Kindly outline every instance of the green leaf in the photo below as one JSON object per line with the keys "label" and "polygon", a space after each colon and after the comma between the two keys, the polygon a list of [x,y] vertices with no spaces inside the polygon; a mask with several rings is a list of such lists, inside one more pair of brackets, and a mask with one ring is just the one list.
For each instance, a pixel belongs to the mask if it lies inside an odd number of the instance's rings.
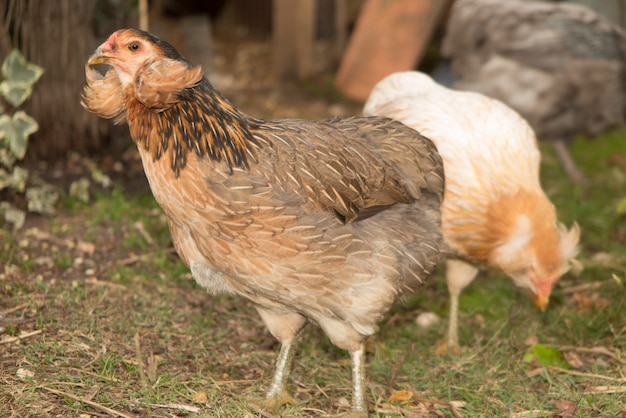
{"label": "green leaf", "polygon": [[9,148],[14,155],[19,159],[23,158],[26,152],[28,136],[38,130],[38,124],[34,119],[22,111],[19,111],[14,114],[12,118],[7,115],[0,116],[0,138],[8,140]]}
{"label": "green leaf", "polygon": [[26,197],[28,205],[28,210],[31,212],[35,212],[43,214],[51,215],[55,213],[55,205],[59,197],[57,190],[49,184],[42,185],[44,186],[30,187],[26,190]]}
{"label": "green leaf", "polygon": [[1,168],[0,169],[0,190],[1,190],[10,186],[11,185],[12,177],[7,171]]}
{"label": "green leaf", "polygon": [[27,61],[18,49],[13,49],[7,56],[4,61],[1,70],[4,78],[11,81],[24,83],[31,87],[36,83],[44,72],[43,68]]}
{"label": "green leaf", "polygon": [[8,145],[10,142],[10,132],[12,128],[12,119],[10,115],[6,114],[2,114],[0,117],[0,140],[2,140],[0,143]]}
{"label": "green leaf", "polygon": [[[8,148],[8,143],[5,149],[2,146],[2,141],[0,141],[0,165],[4,165],[3,166],[8,168],[13,167],[16,161],[16,159],[14,155],[10,152]],[[2,139],[0,136],[0,140]]]}
{"label": "green leaf", "polygon": [[23,192],[28,178],[28,172],[26,169],[19,167],[14,167],[13,171],[14,172],[10,173],[0,167],[0,190],[5,188],[10,187],[19,192]]}
{"label": "green leaf", "polygon": [[12,175],[12,179],[11,186],[19,192],[23,192],[25,188],[26,182],[28,178],[28,170],[21,167],[14,167]]}
{"label": "green leaf", "polygon": [[547,367],[550,366],[559,367],[564,369],[568,369],[572,366],[565,360],[563,353],[556,348],[540,344],[535,344],[528,349],[523,358],[524,362],[531,363],[537,361],[539,365]]}
{"label": "green leaf", "polygon": [[0,213],[4,218],[6,222],[13,224],[16,230],[21,228],[24,224],[26,216],[25,212],[19,209],[15,208],[6,202],[0,202]]}
{"label": "green leaf", "polygon": [[89,191],[90,187],[90,180],[84,177],[80,179],[71,183],[69,191],[70,196],[75,198],[84,203],[88,203],[90,195]]}
{"label": "green leaf", "polygon": [[15,107],[19,106],[31,95],[32,91],[32,85],[23,82],[7,80],[4,80],[0,85],[0,92],[11,105]]}
{"label": "green leaf", "polygon": [[109,176],[105,174],[99,169],[95,168],[96,169],[92,169],[91,174],[92,177],[95,182],[104,188],[107,188],[111,186],[112,182]]}

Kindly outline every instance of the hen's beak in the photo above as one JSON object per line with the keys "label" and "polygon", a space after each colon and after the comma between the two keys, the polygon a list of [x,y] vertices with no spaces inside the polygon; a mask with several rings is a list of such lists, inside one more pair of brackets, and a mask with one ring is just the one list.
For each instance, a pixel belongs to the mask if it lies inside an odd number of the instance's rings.
{"label": "hen's beak", "polygon": [[541,311],[542,312],[544,312],[546,308],[549,303],[549,295],[535,295],[533,302],[537,309]]}
{"label": "hen's beak", "polygon": [[115,58],[107,54],[107,51],[103,51],[99,48],[89,57],[88,61],[88,65],[105,64],[110,64],[110,61]]}
{"label": "hen's beak", "polygon": [[552,284],[550,280],[547,280],[537,285],[536,286],[533,300],[536,307],[538,309],[542,312],[544,312],[546,308],[549,303],[550,296],[552,288]]}

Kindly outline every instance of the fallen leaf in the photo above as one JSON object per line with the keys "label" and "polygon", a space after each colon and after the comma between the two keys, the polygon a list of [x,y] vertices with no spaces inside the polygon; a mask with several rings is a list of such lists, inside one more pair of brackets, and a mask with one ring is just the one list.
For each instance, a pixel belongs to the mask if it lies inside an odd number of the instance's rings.
{"label": "fallen leaf", "polygon": [[16,373],[16,375],[19,379],[23,380],[27,379],[35,377],[34,376],[34,372],[31,371],[23,368],[19,368]]}
{"label": "fallen leaf", "polygon": [[201,391],[197,392],[195,392],[192,396],[194,402],[202,404],[206,404],[208,401],[208,397],[206,393],[207,392]]}
{"label": "fallen leaf", "polygon": [[91,255],[95,252],[95,246],[93,243],[79,240],[77,243],[76,248],[79,251],[86,254]]}
{"label": "fallen leaf", "polygon": [[574,402],[566,400],[558,400],[558,399],[552,401],[553,405],[560,411],[560,416],[564,417],[567,416],[571,416],[575,414],[577,410],[576,404]]}
{"label": "fallen leaf", "polygon": [[54,266],[54,260],[49,256],[41,256],[34,259],[33,258],[33,263],[36,265],[51,268]]}
{"label": "fallen leaf", "polygon": [[388,400],[392,403],[397,403],[406,402],[410,401],[413,397],[413,392],[405,390],[400,390],[391,394]]}
{"label": "fallen leaf", "polygon": [[584,363],[580,357],[575,353],[571,352],[569,353],[565,353],[565,358],[568,363],[574,368],[577,369],[581,369],[584,367]]}
{"label": "fallen leaf", "polygon": [[566,361],[562,352],[556,348],[540,344],[535,344],[528,349],[523,358],[526,363],[537,363],[542,366],[553,366],[565,369],[570,369],[571,365]]}
{"label": "fallen leaf", "polygon": [[350,401],[345,397],[340,397],[336,399],[334,403],[335,405],[336,406],[340,408],[350,408],[351,406]]}
{"label": "fallen leaf", "polygon": [[538,343],[538,337],[535,335],[531,335],[525,339],[524,344],[530,346],[534,345]]}

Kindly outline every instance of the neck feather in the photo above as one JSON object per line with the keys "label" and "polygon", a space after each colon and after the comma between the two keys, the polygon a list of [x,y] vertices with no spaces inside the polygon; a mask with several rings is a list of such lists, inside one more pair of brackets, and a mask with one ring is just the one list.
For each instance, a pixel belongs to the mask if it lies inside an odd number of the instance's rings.
{"label": "neck feather", "polygon": [[249,129],[249,122],[253,120],[239,111],[205,80],[204,78],[197,86],[183,90],[179,94],[179,101],[164,111],[156,111],[135,100],[130,103],[127,110],[132,137],[139,147],[151,154],[154,160],[168,157],[171,168],[176,176],[186,167],[189,153],[193,153],[200,158],[207,157],[214,161],[226,163],[231,169],[235,167],[248,168],[250,158],[254,159],[253,147],[257,144]]}

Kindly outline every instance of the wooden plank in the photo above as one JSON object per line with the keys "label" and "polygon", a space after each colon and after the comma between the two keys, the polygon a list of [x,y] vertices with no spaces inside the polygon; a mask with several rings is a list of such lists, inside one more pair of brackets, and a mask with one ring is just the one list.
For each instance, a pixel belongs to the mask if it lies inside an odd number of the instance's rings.
{"label": "wooden plank", "polygon": [[348,29],[347,25],[348,17],[348,7],[347,0],[335,0],[335,42],[334,51],[335,55],[334,59],[337,60],[342,56],[347,44],[347,37]]}
{"label": "wooden plank", "polygon": [[449,0],[366,0],[336,76],[335,85],[345,96],[358,101],[365,101],[374,85],[385,76],[394,72],[413,69],[423,53],[436,26],[449,5]]}
{"label": "wooden plank", "polygon": [[273,69],[276,76],[280,78],[295,76],[305,78],[311,75],[314,70],[315,15],[316,0],[273,0],[272,7],[273,11],[273,26],[272,30],[273,36]]}

